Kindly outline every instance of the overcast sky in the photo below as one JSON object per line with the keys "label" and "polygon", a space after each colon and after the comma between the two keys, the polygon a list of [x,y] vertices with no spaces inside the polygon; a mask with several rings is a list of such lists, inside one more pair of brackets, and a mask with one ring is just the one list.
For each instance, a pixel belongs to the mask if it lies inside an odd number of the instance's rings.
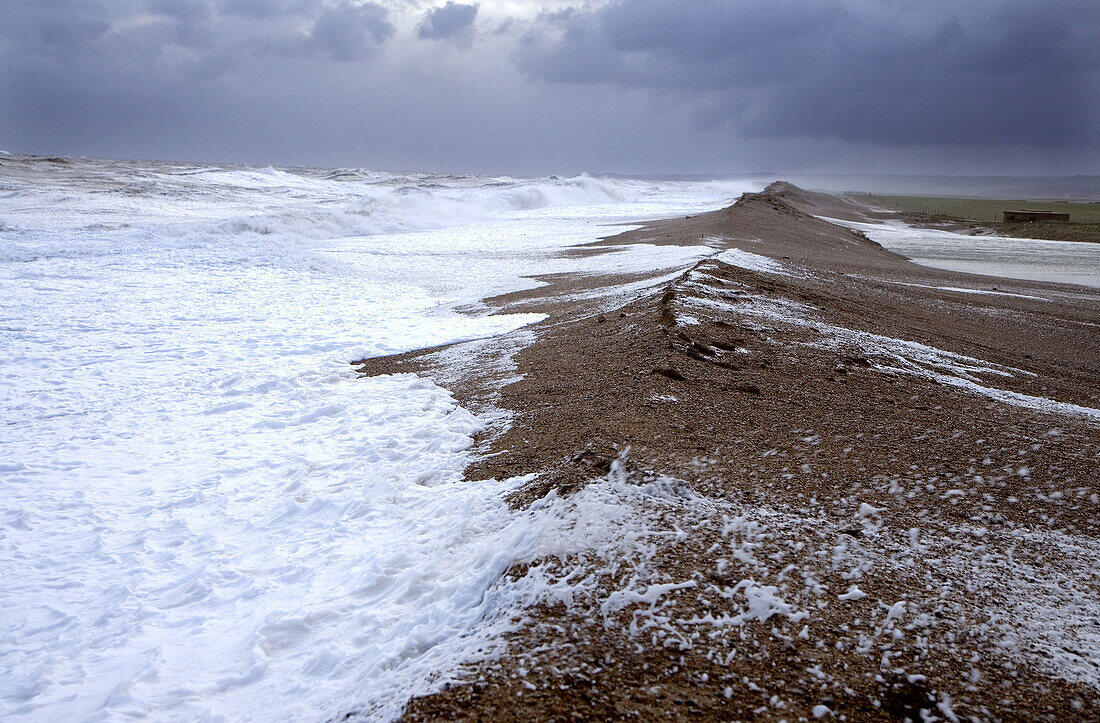
{"label": "overcast sky", "polygon": [[689,173],[838,171],[983,174],[1100,174],[1100,3],[1095,0],[632,0],[580,3],[551,0],[490,0],[468,3],[422,0],[0,0],[0,149],[12,152],[413,170],[518,173]]}

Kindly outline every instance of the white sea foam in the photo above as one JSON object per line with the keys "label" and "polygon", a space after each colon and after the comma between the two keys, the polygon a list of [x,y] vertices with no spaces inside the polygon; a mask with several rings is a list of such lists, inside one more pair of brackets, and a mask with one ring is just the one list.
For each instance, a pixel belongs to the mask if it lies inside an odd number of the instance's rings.
{"label": "white sea foam", "polygon": [[791,269],[785,264],[769,257],[740,250],[736,248],[723,250],[712,258],[718,261],[747,270],[786,275],[792,275]]}
{"label": "white sea foam", "polygon": [[898,221],[879,223],[865,223],[822,217],[827,221],[860,231],[886,248],[904,255],[921,264],[944,269],[992,276],[1076,284],[1100,288],[1100,245],[1088,243],[966,235],[947,231],[914,227]]}
{"label": "white sea foam", "polygon": [[689,281],[688,285],[702,295],[685,297],[682,303],[687,309],[700,308],[764,320],[761,330],[767,332],[769,324],[782,324],[814,331],[817,338],[803,343],[826,348],[848,351],[857,350],[872,357],[875,368],[888,373],[919,376],[975,394],[985,396],[1002,403],[1049,413],[1079,416],[1100,422],[1100,409],[1078,405],[990,386],[987,377],[1036,376],[1033,372],[997,364],[912,341],[836,326],[819,320],[811,307],[786,299],[748,293],[745,289],[716,290],[703,284]]}
{"label": "white sea foam", "polygon": [[1043,301],[1050,301],[1050,299],[1038,296],[991,290],[967,288],[963,287],[939,286],[930,285],[907,282],[890,281],[885,282],[897,285],[924,288],[968,294],[979,295],[988,295],[1021,298]]}
{"label": "white sea foam", "polygon": [[398,713],[405,698],[484,645],[517,600],[492,594],[491,585],[518,556],[540,551],[539,525],[507,509],[502,497],[517,481],[459,483],[473,435],[483,424],[432,381],[407,375],[358,380],[347,363],[354,359],[509,332],[542,318],[534,314],[464,315],[455,310],[490,294],[532,286],[531,273],[608,271],[677,274],[712,250],[644,245],[590,258],[558,258],[557,250],[614,231],[603,224],[711,209],[736,197],[735,187],[606,180],[407,176],[356,170],[333,172],[77,162],[66,166],[4,164],[0,200],[0,380],[0,541],[0,717],[9,720],[108,719],[323,719],[355,710],[385,719]]}

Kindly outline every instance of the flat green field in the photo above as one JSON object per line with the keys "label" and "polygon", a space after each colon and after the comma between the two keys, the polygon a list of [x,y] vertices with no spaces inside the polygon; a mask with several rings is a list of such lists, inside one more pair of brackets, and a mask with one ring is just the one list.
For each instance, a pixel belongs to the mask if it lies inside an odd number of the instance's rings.
{"label": "flat green field", "polygon": [[1002,212],[1006,210],[1029,209],[1070,212],[1070,223],[1100,223],[1100,202],[1061,202],[1018,200],[1000,200],[906,196],[894,196],[871,194],[848,194],[864,203],[902,212],[946,219],[984,223],[998,223],[1002,221]]}
{"label": "flat green field", "polygon": [[[918,222],[943,223],[957,223],[964,226],[987,228],[1002,236],[1088,242],[1100,242],[1100,202],[1062,202],[1023,200],[999,200],[940,197],[898,196],[858,193],[849,193],[850,198],[864,204],[907,214]],[[1021,209],[1046,210],[1070,213],[1070,221],[1066,223],[1043,222],[1033,223],[1003,223],[1002,211]]]}

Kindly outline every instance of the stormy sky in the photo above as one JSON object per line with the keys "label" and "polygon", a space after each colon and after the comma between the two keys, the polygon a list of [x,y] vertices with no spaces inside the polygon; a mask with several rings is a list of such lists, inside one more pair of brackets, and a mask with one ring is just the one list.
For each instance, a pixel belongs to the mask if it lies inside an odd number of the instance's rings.
{"label": "stormy sky", "polygon": [[517,173],[697,173],[834,171],[980,174],[1100,174],[1100,6],[1095,0],[615,0],[583,3],[554,0],[372,0],[3,0],[0,4],[0,149],[12,152],[415,170]]}

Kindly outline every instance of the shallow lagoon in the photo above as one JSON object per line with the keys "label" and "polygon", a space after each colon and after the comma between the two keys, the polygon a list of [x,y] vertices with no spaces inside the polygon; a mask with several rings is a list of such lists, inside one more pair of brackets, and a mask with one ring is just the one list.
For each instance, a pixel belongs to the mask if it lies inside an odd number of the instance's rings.
{"label": "shallow lagoon", "polygon": [[916,228],[897,222],[878,224],[843,222],[848,226],[859,230],[888,249],[904,255],[918,263],[937,268],[1000,277],[1056,282],[1100,287],[1100,244],[996,237],[973,236],[937,230]]}

